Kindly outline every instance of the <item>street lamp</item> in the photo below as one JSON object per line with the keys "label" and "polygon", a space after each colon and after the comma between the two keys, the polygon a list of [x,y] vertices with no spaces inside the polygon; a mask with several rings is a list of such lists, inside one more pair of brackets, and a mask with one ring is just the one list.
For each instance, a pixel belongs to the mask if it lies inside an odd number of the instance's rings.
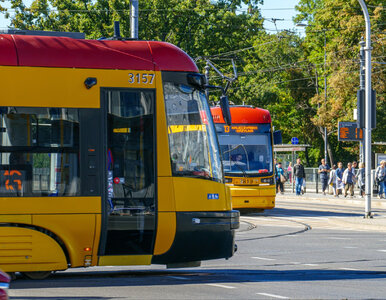
{"label": "street lamp", "polygon": [[[326,31],[327,30],[323,29],[324,39],[324,87],[325,101],[325,105],[327,105],[327,86],[326,67]],[[328,162],[327,153],[327,128],[325,125],[324,130],[324,156],[326,163]],[[311,25],[301,23],[296,24],[297,27],[304,27],[313,26]]]}

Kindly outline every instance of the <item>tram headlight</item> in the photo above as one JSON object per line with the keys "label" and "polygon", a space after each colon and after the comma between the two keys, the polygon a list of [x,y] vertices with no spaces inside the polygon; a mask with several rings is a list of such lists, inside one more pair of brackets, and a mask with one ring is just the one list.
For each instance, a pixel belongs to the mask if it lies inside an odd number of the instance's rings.
{"label": "tram headlight", "polygon": [[268,183],[269,185],[273,185],[274,183],[274,178],[272,177],[268,177],[270,178],[263,178],[261,179],[261,183]]}

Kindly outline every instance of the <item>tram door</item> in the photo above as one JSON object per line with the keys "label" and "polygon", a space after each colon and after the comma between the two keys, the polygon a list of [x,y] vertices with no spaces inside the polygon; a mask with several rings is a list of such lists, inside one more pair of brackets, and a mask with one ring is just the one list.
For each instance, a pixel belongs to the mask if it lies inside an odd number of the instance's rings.
{"label": "tram door", "polygon": [[105,216],[103,225],[105,229],[104,236],[104,255],[123,255],[152,254],[154,245],[156,224],[155,219],[156,214],[155,157],[155,90],[113,89],[102,89],[102,103],[105,108],[105,120],[107,129],[106,166]]}

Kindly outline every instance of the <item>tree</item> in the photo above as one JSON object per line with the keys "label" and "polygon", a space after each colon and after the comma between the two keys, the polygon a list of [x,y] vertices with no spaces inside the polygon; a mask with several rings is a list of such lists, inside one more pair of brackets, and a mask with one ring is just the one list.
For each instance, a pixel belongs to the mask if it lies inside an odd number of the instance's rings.
{"label": "tree", "polygon": [[[358,143],[351,143],[349,148],[344,149],[342,144],[336,142],[337,138],[336,131],[338,121],[353,121],[353,110],[356,106],[356,91],[359,86],[359,42],[364,33],[364,24],[363,13],[357,0],[344,1],[340,0],[301,0],[297,7],[299,13],[295,20],[299,22],[306,21],[312,26],[307,27],[307,33],[304,44],[306,49],[305,56],[308,60],[317,66],[318,73],[328,75],[328,99],[326,103],[323,95],[315,95],[312,99],[312,103],[318,106],[317,113],[311,121],[319,127],[326,127],[330,133],[329,139],[332,145],[332,153],[339,157],[346,157],[350,159],[356,159],[358,152]],[[374,64],[372,76],[373,87],[377,92],[377,127],[373,132],[373,141],[386,141],[386,124],[385,113],[386,109],[385,88],[385,68],[379,64]],[[373,60],[384,61],[384,52],[385,42],[383,34],[386,16],[382,2],[378,0],[370,0],[366,2],[371,16],[373,49]],[[326,35],[327,45],[327,63],[326,74],[323,68],[324,35]],[[324,86],[320,75],[319,86]]]}

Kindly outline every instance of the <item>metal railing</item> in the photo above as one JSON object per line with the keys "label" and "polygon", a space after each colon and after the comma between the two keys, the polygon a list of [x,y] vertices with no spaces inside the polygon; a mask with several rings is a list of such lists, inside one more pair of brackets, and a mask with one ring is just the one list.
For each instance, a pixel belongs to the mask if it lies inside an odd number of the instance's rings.
{"label": "metal railing", "polygon": [[[322,191],[322,186],[319,174],[318,173],[318,168],[305,168],[306,177],[305,180],[305,191],[308,192],[317,193],[321,193]],[[293,174],[294,173],[290,174],[286,171],[285,170],[285,175],[287,179],[287,180],[284,185],[284,188],[285,192],[295,192],[295,177],[294,179]],[[378,188],[374,183],[374,178],[375,170],[372,170],[371,173],[372,195],[377,195],[378,193]],[[358,190],[359,190],[359,187],[354,187]],[[292,176],[290,179],[290,175]]]}

